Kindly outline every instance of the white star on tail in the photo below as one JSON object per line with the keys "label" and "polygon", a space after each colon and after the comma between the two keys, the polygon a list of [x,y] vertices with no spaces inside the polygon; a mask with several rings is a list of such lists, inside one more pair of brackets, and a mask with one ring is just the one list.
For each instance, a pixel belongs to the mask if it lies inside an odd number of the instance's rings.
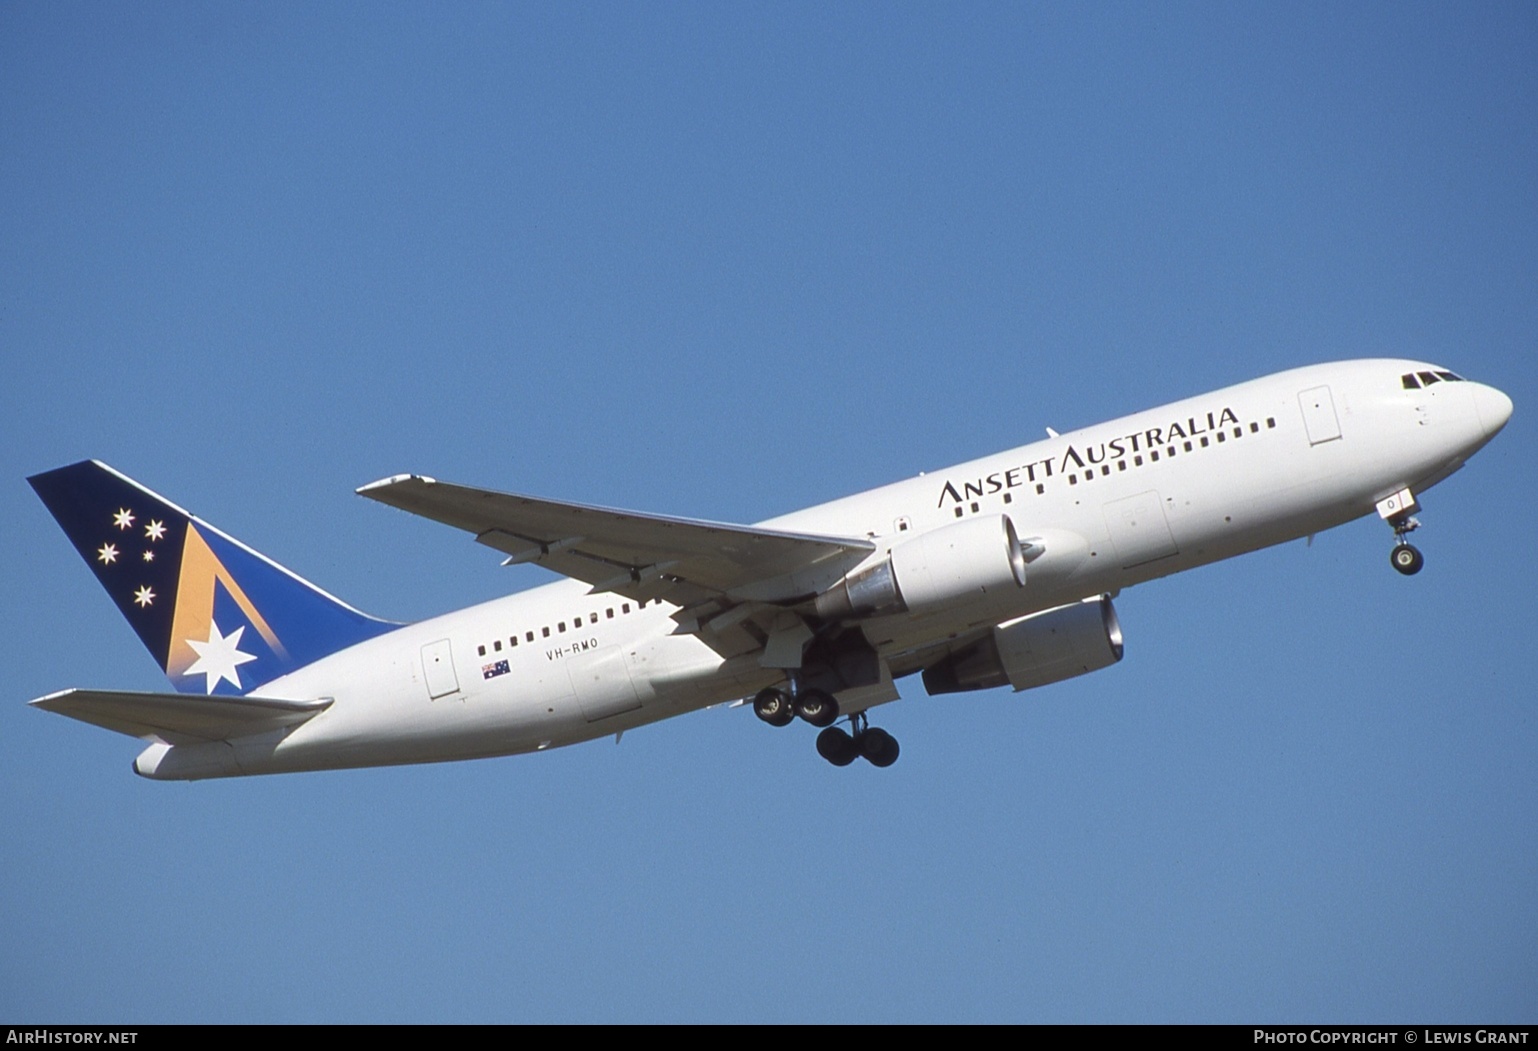
{"label": "white star on tail", "polygon": [[134,602],[142,608],[146,608],[151,605],[156,596],[154,591],[147,585],[136,590],[134,597]]}
{"label": "white star on tail", "polygon": [[109,565],[115,562],[118,555],[115,545],[109,543],[104,545],[97,552],[98,559],[105,564]]}
{"label": "white star on tail", "polygon": [[243,689],[237,670],[238,666],[257,659],[255,655],[239,651],[238,645],[244,630],[244,624],[228,636],[221,635],[218,625],[211,622],[209,639],[204,643],[190,639],[185,640],[200,656],[188,669],[186,675],[202,674],[206,675],[206,692],[210,695],[220,680],[228,681],[238,689]]}
{"label": "white star on tail", "polygon": [[152,541],[157,541],[163,537],[166,531],[166,527],[158,520],[152,520],[145,528],[146,537]]}
{"label": "white star on tail", "polygon": [[134,516],[131,510],[125,508],[118,511],[113,517],[113,525],[122,530],[126,530],[132,526],[134,520]]}

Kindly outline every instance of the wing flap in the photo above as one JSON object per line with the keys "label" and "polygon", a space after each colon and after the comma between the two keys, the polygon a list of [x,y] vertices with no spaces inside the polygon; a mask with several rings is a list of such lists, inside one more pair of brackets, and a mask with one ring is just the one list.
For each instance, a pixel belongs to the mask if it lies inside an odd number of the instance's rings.
{"label": "wing flap", "polygon": [[251,697],[203,696],[175,693],[69,689],[31,701],[30,705],[134,737],[158,740],[174,745],[226,740],[296,725],[313,717],[332,703],[330,699],[301,701]]}
{"label": "wing flap", "polygon": [[873,544],[862,538],[810,535],[575,504],[444,483],[423,476],[400,475],[359,488],[359,495],[469,532],[480,542],[508,554],[512,562],[535,562],[564,575],[634,598],[663,597],[686,605],[705,593],[780,602],[816,591],[825,577],[830,584],[875,549]]}

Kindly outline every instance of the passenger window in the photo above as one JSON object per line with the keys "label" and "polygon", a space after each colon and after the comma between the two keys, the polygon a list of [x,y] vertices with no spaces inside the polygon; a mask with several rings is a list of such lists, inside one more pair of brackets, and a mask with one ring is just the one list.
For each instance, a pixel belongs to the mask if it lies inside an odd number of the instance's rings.
{"label": "passenger window", "polygon": [[564,633],[566,630],[566,622],[558,622],[557,629],[558,633]]}
{"label": "passenger window", "polygon": [[499,640],[495,640],[493,645],[494,651],[499,652],[502,650],[502,644],[500,638]]}

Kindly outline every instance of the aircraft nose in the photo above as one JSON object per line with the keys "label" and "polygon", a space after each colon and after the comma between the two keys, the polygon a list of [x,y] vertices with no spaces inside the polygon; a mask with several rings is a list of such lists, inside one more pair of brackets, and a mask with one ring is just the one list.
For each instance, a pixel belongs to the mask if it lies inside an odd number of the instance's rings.
{"label": "aircraft nose", "polygon": [[1487,439],[1495,436],[1507,423],[1513,411],[1513,402],[1505,393],[1493,387],[1475,383],[1473,387],[1473,398],[1475,407]]}

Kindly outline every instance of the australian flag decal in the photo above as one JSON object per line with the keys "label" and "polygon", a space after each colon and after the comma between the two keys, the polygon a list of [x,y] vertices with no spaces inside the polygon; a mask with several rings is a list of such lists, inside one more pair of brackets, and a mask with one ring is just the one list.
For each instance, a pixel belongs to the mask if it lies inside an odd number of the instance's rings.
{"label": "australian flag decal", "polygon": [[489,664],[483,665],[482,670],[483,680],[488,680],[509,673],[510,669],[508,660],[502,660]]}

